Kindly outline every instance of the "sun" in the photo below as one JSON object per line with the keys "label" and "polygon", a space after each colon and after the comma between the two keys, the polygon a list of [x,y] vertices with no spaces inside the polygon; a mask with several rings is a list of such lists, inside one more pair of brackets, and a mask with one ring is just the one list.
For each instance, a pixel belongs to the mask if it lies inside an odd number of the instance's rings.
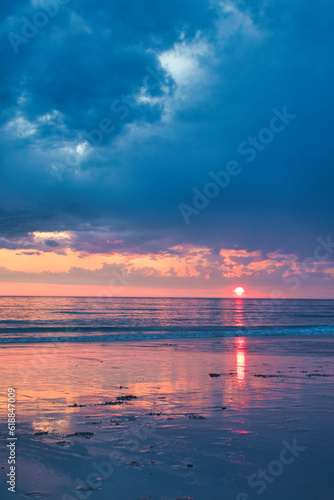
{"label": "sun", "polygon": [[235,294],[239,296],[242,296],[245,292],[244,288],[239,286],[240,287],[236,287],[234,291]]}

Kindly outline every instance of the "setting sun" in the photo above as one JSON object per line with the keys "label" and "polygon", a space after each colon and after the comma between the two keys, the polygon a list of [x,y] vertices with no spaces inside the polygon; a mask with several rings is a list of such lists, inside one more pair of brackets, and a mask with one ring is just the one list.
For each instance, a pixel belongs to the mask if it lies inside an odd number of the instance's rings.
{"label": "setting sun", "polygon": [[235,287],[234,293],[239,296],[242,296],[245,292],[245,290],[241,287],[237,287],[236,289]]}

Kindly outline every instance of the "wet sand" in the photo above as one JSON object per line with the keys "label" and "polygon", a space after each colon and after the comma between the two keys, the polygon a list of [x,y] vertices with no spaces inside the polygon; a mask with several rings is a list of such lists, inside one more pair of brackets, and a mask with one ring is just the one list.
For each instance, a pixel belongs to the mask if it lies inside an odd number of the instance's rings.
{"label": "wet sand", "polygon": [[171,500],[182,499],[205,500],[253,500],[257,498],[275,500],[329,500],[333,498],[334,484],[333,465],[334,369],[334,338],[314,337],[280,337],[207,339],[76,344],[62,344],[6,346],[1,348],[1,424],[3,444],[7,436],[7,388],[14,387],[17,392],[17,486],[15,495],[6,490],[7,450],[1,446],[1,498],[21,498],[121,500]]}

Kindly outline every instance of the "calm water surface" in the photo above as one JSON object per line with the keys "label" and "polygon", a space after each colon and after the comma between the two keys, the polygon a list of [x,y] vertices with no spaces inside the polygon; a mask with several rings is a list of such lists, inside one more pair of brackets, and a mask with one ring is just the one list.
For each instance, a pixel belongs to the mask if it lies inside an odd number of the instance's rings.
{"label": "calm water surface", "polygon": [[137,298],[15,297],[0,297],[0,343],[63,341],[131,340],[136,339],[241,336],[330,334],[334,332],[334,300],[282,300],[258,299],[201,299]]}

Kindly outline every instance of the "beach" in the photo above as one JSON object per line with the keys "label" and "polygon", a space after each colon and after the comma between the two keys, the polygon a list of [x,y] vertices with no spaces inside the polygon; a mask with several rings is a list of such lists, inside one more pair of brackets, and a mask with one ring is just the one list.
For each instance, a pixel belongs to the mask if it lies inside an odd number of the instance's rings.
{"label": "beach", "polygon": [[334,183],[332,125],[333,118],[333,2],[212,0],[122,1],[30,0],[3,3],[1,20],[2,38],[0,204],[0,500],[334,500]]}
{"label": "beach", "polygon": [[[1,374],[3,391],[1,397],[1,426],[6,440],[7,388],[16,388],[16,494],[19,498],[129,500],[174,500],[178,499],[209,500],[253,500],[257,498],[275,500],[331,500],[334,489],[332,466],[334,453],[332,448],[334,404],[334,340],[331,336],[281,336],[145,340],[114,342],[24,344],[1,346]],[[13,493],[6,491],[7,450],[1,446],[1,479],[3,486],[2,498],[13,498]]]}

